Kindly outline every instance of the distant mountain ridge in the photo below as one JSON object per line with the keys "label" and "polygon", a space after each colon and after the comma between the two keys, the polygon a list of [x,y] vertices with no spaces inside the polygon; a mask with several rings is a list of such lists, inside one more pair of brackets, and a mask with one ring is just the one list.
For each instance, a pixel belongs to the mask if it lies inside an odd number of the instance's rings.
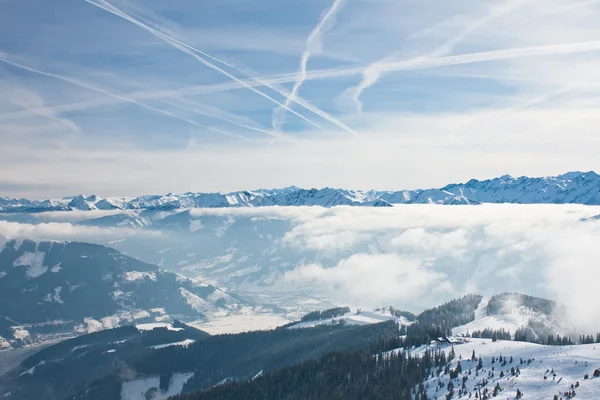
{"label": "distant mountain ridge", "polygon": [[89,210],[162,210],[196,208],[252,207],[271,206],[318,206],[329,207],[345,205],[352,206],[386,207],[396,204],[443,204],[447,205],[493,203],[546,204],[577,204],[596,205],[600,204],[600,176],[593,171],[585,172],[574,171],[558,176],[533,178],[524,176],[515,178],[508,175],[481,181],[472,179],[465,183],[447,185],[441,188],[393,191],[355,191],[331,188],[315,189],[304,189],[293,186],[281,189],[242,191],[227,193],[197,193],[189,192],[181,194],[147,195],[133,198],[129,197],[114,197],[102,198],[95,195],[87,196],[81,195],[59,199],[35,200],[0,198],[0,212],[27,212]]}

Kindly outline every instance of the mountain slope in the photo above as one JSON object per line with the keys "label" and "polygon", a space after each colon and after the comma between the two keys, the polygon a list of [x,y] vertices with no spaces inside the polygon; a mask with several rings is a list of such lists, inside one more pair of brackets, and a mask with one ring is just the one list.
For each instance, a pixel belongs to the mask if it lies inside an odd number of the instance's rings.
{"label": "mountain slope", "polygon": [[439,188],[420,190],[382,191],[354,191],[330,188],[316,189],[304,189],[293,187],[282,189],[232,192],[233,193],[192,193],[157,195],[148,195],[131,198],[124,197],[102,198],[95,195],[87,196],[82,195],[57,199],[39,201],[35,200],[0,198],[0,213],[81,210],[166,210],[194,208],[252,207],[267,206],[317,206],[330,207],[343,205],[358,206],[388,207],[393,204],[476,204],[483,203],[558,204],[581,204],[596,205],[600,204],[600,176],[594,172],[580,172],[576,171],[553,177],[524,177],[514,178],[508,175],[481,181],[472,179],[465,183],[452,184]]}
{"label": "mountain slope", "polygon": [[[297,330],[281,329],[243,333],[244,334],[210,336],[183,325],[175,325],[176,330],[158,329],[142,332],[134,327],[125,327],[94,333],[63,342],[48,348],[22,362],[20,366],[0,378],[0,398],[25,400],[42,398],[50,400],[75,399],[81,400],[142,398],[147,393],[159,395],[170,390],[176,376],[177,383],[185,378],[184,392],[203,389],[228,381],[250,379],[262,371],[266,373],[285,366],[312,359],[328,352],[352,349],[368,348],[380,341],[397,338],[399,328],[391,322],[365,326],[331,326]],[[122,394],[131,393],[134,388],[138,397],[129,397]],[[161,386],[151,390],[156,383]]]}
{"label": "mountain slope", "polygon": [[482,298],[475,311],[475,315],[472,321],[462,325],[453,327],[452,334],[458,336],[479,333],[485,330],[498,331],[504,330],[510,333],[513,338],[518,330],[526,329],[532,334],[532,340],[537,339],[544,342],[548,335],[565,334],[565,327],[560,326],[560,322],[553,316],[556,306],[553,301],[515,293],[505,293],[489,298]]}
{"label": "mountain slope", "polygon": [[[600,364],[600,346],[593,344],[569,346],[547,346],[523,342],[503,341],[492,342],[488,339],[470,339],[467,343],[451,346],[424,346],[410,351],[414,355],[423,354],[426,350],[439,349],[449,354],[452,348],[456,356],[451,362],[447,371],[425,380],[424,385],[427,390],[427,399],[446,399],[450,391],[448,385],[451,381],[455,398],[474,398],[474,392],[488,392],[488,398],[492,398],[495,387],[499,386],[497,398],[515,399],[518,389],[522,394],[524,399],[569,399],[568,393],[575,393],[575,398],[588,399],[600,399],[600,379],[592,376]],[[452,379],[449,372],[455,369],[460,362],[462,372],[458,373],[457,378]],[[473,353],[477,359],[472,360]],[[478,369],[479,358],[481,363]]]}
{"label": "mountain slope", "polygon": [[113,249],[93,244],[69,242],[36,242],[25,240],[20,243],[13,240],[7,242],[0,252],[0,337],[4,347],[21,345],[58,336],[78,334],[119,325],[129,321],[164,321],[172,318],[193,319],[204,319],[216,312],[226,313],[238,308],[244,302],[214,287],[167,271],[124,255]]}

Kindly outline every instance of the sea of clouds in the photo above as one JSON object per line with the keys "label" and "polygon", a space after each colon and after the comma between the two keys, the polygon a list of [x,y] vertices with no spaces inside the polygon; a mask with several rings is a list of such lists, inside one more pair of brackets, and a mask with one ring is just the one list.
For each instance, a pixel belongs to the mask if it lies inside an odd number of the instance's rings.
{"label": "sea of clouds", "polygon": [[[284,220],[290,225],[284,234],[272,238],[271,253],[279,249],[282,254],[302,253],[303,257],[279,276],[272,286],[303,285],[325,295],[337,304],[361,305],[367,307],[390,305],[416,311],[467,293],[493,294],[508,291],[553,298],[566,307],[568,323],[589,331],[600,330],[600,317],[594,299],[600,279],[600,221],[588,219],[600,213],[600,207],[576,205],[539,205],[487,204],[475,206],[406,205],[389,208],[347,207],[324,208],[316,207],[280,207],[192,210],[191,218],[225,217],[230,221]],[[53,221],[52,215],[45,214],[36,221],[27,223],[0,221],[0,235],[6,238],[25,237],[40,240],[79,240],[103,243],[123,237],[139,236],[141,240],[158,240],[165,235],[159,231],[114,227],[106,228],[75,225],[76,214],[66,217],[62,214]]]}

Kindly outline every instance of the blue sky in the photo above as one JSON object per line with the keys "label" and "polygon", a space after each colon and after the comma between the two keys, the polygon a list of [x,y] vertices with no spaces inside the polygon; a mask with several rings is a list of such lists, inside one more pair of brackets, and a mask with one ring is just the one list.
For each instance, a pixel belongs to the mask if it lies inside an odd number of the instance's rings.
{"label": "blue sky", "polygon": [[438,186],[451,182],[502,175],[550,175],[572,170],[598,170],[600,136],[597,128],[599,120],[600,0],[522,0],[449,2],[440,0],[225,0],[219,1],[163,0],[0,0],[0,196],[44,197],[96,193],[107,196],[186,191],[219,191],[285,186],[396,189]]}

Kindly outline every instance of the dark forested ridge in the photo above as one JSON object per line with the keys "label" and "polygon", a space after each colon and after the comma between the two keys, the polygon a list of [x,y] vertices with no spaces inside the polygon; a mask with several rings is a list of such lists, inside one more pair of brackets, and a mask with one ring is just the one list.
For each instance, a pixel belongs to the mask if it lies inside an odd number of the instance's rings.
{"label": "dark forested ridge", "polygon": [[316,311],[309,313],[305,315],[301,318],[301,322],[322,320],[323,319],[334,318],[350,312],[350,307],[336,307],[321,311]]}
{"label": "dark forested ridge", "polygon": [[406,400],[415,398],[424,400],[424,388],[415,389],[427,376],[431,368],[444,366],[447,359],[438,352],[426,351],[423,357],[412,357],[403,352],[375,356],[369,351],[349,351],[330,353],[316,359],[311,360],[264,375],[250,381],[220,385],[207,390],[185,395],[175,396],[172,400],[252,400],[256,399],[267,400],[297,400],[312,399],[316,400],[343,399],[391,399]]}
{"label": "dark forested ridge", "polygon": [[[178,372],[193,372],[194,376],[186,384],[183,391],[192,391],[208,388],[227,378],[239,380],[249,379],[259,371],[271,372],[286,366],[317,358],[331,352],[364,349],[372,353],[400,346],[398,325],[390,321],[378,324],[362,326],[331,325],[305,329],[279,329],[238,334],[210,336],[193,328],[187,327],[174,331],[162,328],[141,332],[133,327],[125,327],[82,336],[48,348],[24,361],[21,366],[0,378],[0,396],[6,395],[5,399],[43,399],[47,400],[78,399],[96,400],[118,398],[123,381],[150,376],[169,376]],[[189,338],[196,341],[188,346],[172,346],[156,349],[150,346],[178,342]]]}
{"label": "dark forested ridge", "polygon": [[431,340],[440,337],[450,335],[452,328],[468,323],[474,320],[475,316],[475,310],[483,297],[479,295],[471,294],[451,301],[437,307],[427,310],[416,316],[416,322],[406,327],[404,345],[408,347],[430,343]]}

